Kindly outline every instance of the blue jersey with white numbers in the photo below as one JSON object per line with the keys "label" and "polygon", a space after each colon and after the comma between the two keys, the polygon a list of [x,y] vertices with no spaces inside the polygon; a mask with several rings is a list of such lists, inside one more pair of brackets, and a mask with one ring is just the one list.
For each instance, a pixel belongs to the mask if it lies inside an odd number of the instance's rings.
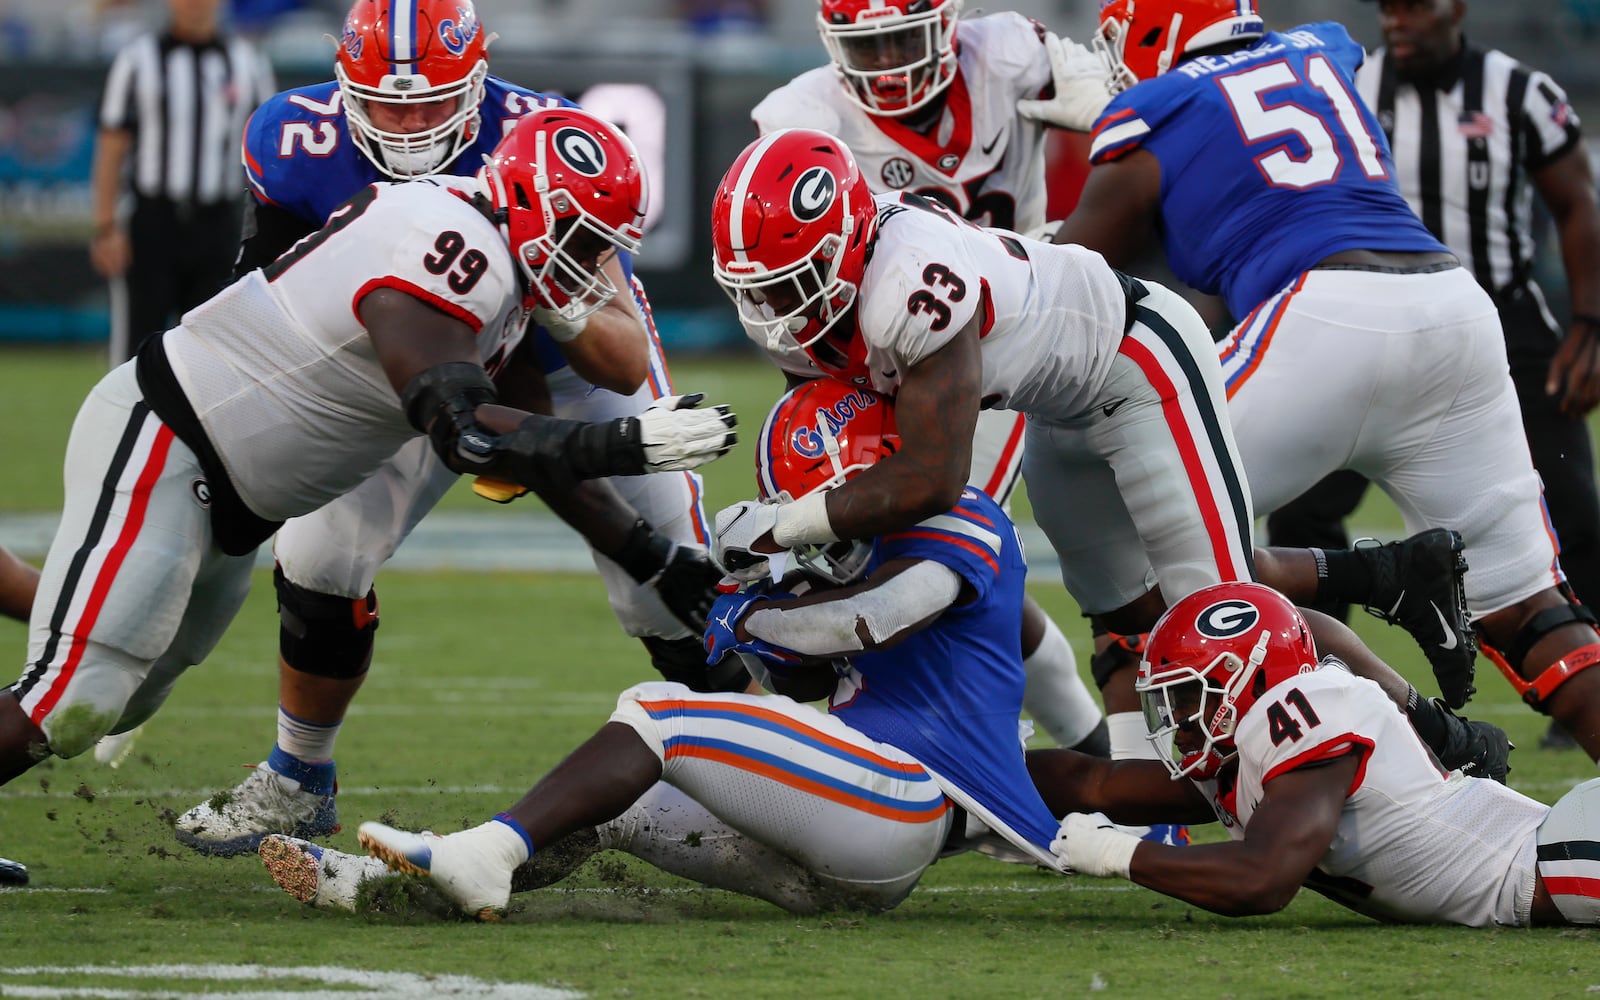
{"label": "blue jersey with white numbers", "polygon": [[[351,139],[337,82],[331,81],[279,93],[257,108],[245,127],[243,158],[251,191],[258,200],[285,210],[318,228],[335,208],[368,184],[391,180],[366,157]],[[527,90],[493,76],[486,77],[479,130],[472,143],[438,173],[465,177],[474,175],[514,121],[531,112],[550,107],[577,107],[566,98]],[[536,328],[532,346],[547,372],[565,366],[565,359],[542,328]],[[623,271],[631,279],[632,269],[629,254],[618,254]]]}
{"label": "blue jersey with white numbers", "polygon": [[1353,76],[1366,54],[1340,24],[1324,22],[1266,34],[1253,45],[1225,55],[1194,57],[1117,95],[1094,126],[1090,162],[1109,162],[1140,148],[1156,156],[1161,171],[1160,228],[1170,266],[1183,281],[1202,291],[1222,295],[1237,320],[1323,258],[1350,249],[1407,252],[1445,251],[1400,196],[1389,146],[1377,120],[1356,95]]}
{"label": "blue jersey with white numbers", "polygon": [[1025,563],[1014,525],[998,504],[979,490],[967,488],[953,511],[875,540],[868,575],[892,559],[932,560],[953,569],[977,595],[970,603],[952,606],[931,623],[888,650],[852,656],[853,669],[835,695],[830,709],[855,730],[905,751],[978,802],[1035,845],[1047,851],[1059,824],[1040,798],[1027,771],[1017,732],[1024,685],[1020,639]]}

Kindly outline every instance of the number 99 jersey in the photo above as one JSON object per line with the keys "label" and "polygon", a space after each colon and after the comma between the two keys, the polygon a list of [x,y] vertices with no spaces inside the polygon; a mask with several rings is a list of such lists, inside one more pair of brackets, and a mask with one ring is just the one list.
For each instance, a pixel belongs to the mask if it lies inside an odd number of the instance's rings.
{"label": "number 99 jersey", "polygon": [[1223,55],[1194,57],[1117,95],[1093,127],[1091,164],[1110,162],[1141,148],[1160,161],[1162,231],[1169,265],[1182,280],[1203,292],[1222,295],[1237,320],[1323,258],[1346,249],[1429,253],[1447,250],[1427,230],[1400,195],[1388,144],[1375,118],[1356,95],[1352,76],[1366,56],[1340,24],[1325,22],[1267,34],[1251,46]]}

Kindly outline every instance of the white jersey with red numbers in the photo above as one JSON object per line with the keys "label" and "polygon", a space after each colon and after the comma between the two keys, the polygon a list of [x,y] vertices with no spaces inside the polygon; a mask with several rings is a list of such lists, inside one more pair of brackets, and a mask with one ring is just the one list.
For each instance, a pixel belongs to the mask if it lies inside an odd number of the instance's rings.
{"label": "white jersey with red numbers", "polygon": [[1019,14],[1008,12],[961,21],[956,31],[958,72],[946,91],[936,123],[926,135],[907,126],[903,119],[870,115],[850,101],[831,64],[807,72],[769,94],[751,113],[761,134],[789,127],[813,128],[835,135],[849,147],[874,193],[905,191],[943,200],[962,215],[989,226],[1028,232],[1045,223],[1044,126],[1017,115],[1017,100],[1037,97],[1053,78],[1038,24]]}
{"label": "white jersey with red numbers", "polygon": [[164,347],[173,371],[244,503],[262,519],[281,520],[314,510],[357,486],[418,432],[408,422],[357,313],[364,296],[379,288],[391,288],[415,297],[477,330],[481,361],[491,369],[520,341],[526,318],[512,259],[501,232],[470,201],[475,182],[453,177],[365,187],[330,217],[329,223],[262,270],[251,273],[183,317],[182,325],[164,335]]}
{"label": "white jersey with red numbers", "polygon": [[1039,417],[1066,419],[1086,412],[1110,370],[1127,327],[1128,295],[1116,272],[1098,254],[1078,246],[1040,243],[1002,230],[985,230],[958,218],[938,204],[910,194],[877,195],[878,229],[861,285],[855,315],[867,373],[875,390],[895,396],[904,371],[941,349],[974,317],[978,317],[983,367],[984,407],[1015,410]]}
{"label": "white jersey with red numbers", "polygon": [[1550,808],[1494,781],[1442,772],[1402,713],[1374,682],[1353,676],[1337,659],[1325,658],[1319,668],[1283,681],[1266,691],[1244,715],[1236,731],[1239,760],[1234,794],[1219,794],[1216,781],[1201,784],[1234,839],[1243,839],[1267,783],[1288,771],[1355,753],[1362,758],[1329,850],[1305,884],[1375,919],[1411,922],[1444,922],[1468,925],[1527,925],[1535,885],[1536,831]]}

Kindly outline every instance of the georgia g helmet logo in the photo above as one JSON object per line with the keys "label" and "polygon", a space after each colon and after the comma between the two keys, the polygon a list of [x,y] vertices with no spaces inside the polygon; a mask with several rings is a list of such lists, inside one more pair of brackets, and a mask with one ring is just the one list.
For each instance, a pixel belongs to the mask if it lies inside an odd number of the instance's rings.
{"label": "georgia g helmet logo", "polygon": [[1211,604],[1201,611],[1196,619],[1196,629],[1200,634],[1210,638],[1225,639],[1242,635],[1250,631],[1261,618],[1259,610],[1247,601],[1236,599],[1228,599]]}
{"label": "georgia g helmet logo", "polygon": [[552,139],[554,149],[564,162],[580,174],[589,177],[599,176],[605,170],[606,158],[604,150],[594,137],[582,129],[568,126],[557,130]]}
{"label": "georgia g helmet logo", "polygon": [[832,172],[820,164],[809,169],[799,178],[791,192],[791,211],[799,222],[811,222],[822,217],[833,203],[838,192],[838,183]]}

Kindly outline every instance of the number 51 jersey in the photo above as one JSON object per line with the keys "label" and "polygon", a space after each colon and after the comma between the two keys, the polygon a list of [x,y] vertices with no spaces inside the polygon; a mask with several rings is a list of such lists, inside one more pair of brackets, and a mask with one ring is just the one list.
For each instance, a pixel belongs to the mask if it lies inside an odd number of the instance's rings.
{"label": "number 51 jersey", "polygon": [[162,347],[175,378],[243,502],[259,517],[276,522],[309,512],[356,487],[418,432],[408,423],[358,312],[364,297],[379,289],[398,290],[476,330],[480,359],[492,372],[520,341],[526,317],[515,268],[504,236],[470,200],[477,187],[472,178],[436,178],[366,186],[330,216],[329,222],[263,269],[251,272],[184,316],[180,325],[162,336]]}
{"label": "number 51 jersey", "polygon": [[1201,56],[1181,62],[1164,75],[1140,82],[1114,98],[1094,126],[1090,160],[1099,165],[1143,148],[1158,158],[1161,176],[1161,229],[1169,264],[1181,280],[1202,291],[1223,296],[1236,321],[1326,256],[1348,249],[1403,252],[1446,251],[1417,218],[1398,191],[1390,148],[1375,118],[1356,95],[1352,76],[1366,56],[1339,23],[1325,22],[1267,34],[1251,46],[1222,56]]}

